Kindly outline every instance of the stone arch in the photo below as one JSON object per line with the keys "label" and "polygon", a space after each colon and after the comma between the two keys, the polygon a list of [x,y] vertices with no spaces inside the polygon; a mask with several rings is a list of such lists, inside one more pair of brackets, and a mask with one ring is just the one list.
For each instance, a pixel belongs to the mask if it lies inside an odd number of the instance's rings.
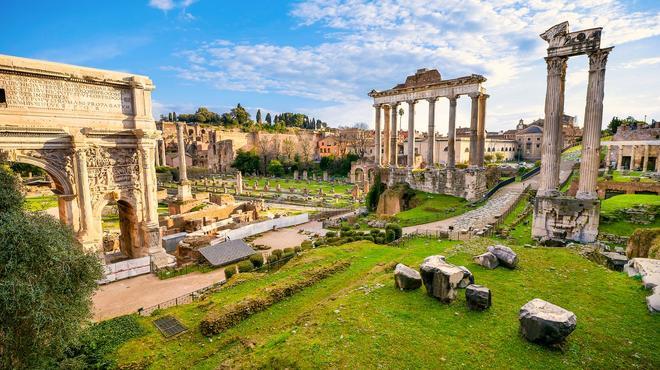
{"label": "stone arch", "polygon": [[138,212],[139,205],[135,198],[124,191],[115,191],[104,194],[95,204],[93,212],[96,226],[100,235],[104,231],[102,225],[103,210],[107,205],[116,204],[118,210],[118,214],[120,230],[120,250],[126,257],[133,258],[140,257],[147,254],[147,249],[144,247],[140,237],[140,222],[141,218]]}
{"label": "stone arch", "polygon": [[353,174],[354,181],[355,183],[359,183],[364,182],[365,174],[366,176],[364,169],[361,167],[356,167]]}
{"label": "stone arch", "polygon": [[74,194],[73,185],[66,173],[66,169],[60,169],[57,165],[46,159],[34,157],[28,154],[17,154],[13,158],[9,157],[11,161],[29,164],[40,168],[47,172],[55,182],[56,188],[64,194],[70,195]]}

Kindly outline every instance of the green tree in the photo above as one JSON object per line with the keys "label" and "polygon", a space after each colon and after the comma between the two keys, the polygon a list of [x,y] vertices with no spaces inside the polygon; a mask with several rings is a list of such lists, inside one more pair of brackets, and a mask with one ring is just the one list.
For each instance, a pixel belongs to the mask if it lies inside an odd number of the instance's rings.
{"label": "green tree", "polygon": [[240,103],[238,103],[236,107],[231,110],[231,116],[237,121],[239,125],[244,126],[248,126],[251,124],[250,117],[249,113],[242,107]]}
{"label": "green tree", "polygon": [[260,164],[260,158],[256,151],[244,151],[239,149],[232,165],[232,167],[240,171],[245,174],[248,173],[254,173],[258,171]]}
{"label": "green tree", "polygon": [[256,115],[256,121],[258,124],[262,124],[262,115],[260,109],[258,109]]}
{"label": "green tree", "polygon": [[0,368],[44,368],[50,366],[63,355],[65,349],[74,342],[80,333],[85,322],[91,318],[91,296],[97,286],[96,281],[102,277],[102,268],[96,256],[90,253],[86,253],[74,237],[72,230],[51,216],[44,213],[33,213],[22,210],[23,198],[19,192],[18,183],[7,166],[0,166],[0,182],[3,190],[0,196],[0,280],[0,357]]}
{"label": "green tree", "polygon": [[265,122],[266,121],[268,125],[271,125],[272,124],[272,120],[271,115],[270,113],[267,113],[265,118]]}
{"label": "green tree", "polygon": [[375,176],[374,183],[367,194],[366,199],[366,205],[369,211],[373,212],[377,209],[380,196],[386,189],[386,185],[381,182],[380,172],[377,172]]}
{"label": "green tree", "polygon": [[613,117],[609,124],[608,125],[608,130],[611,134],[615,134],[620,126],[625,122],[617,117]]}
{"label": "green tree", "polygon": [[284,173],[284,168],[282,164],[279,160],[274,159],[269,162],[267,169],[269,173],[277,177],[281,177]]}

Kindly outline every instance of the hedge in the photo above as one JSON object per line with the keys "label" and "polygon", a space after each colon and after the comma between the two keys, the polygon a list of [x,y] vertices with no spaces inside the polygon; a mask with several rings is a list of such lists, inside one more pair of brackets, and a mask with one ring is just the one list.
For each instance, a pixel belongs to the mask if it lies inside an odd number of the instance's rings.
{"label": "hedge", "polygon": [[243,273],[244,272],[250,272],[254,270],[254,267],[251,261],[247,260],[245,260],[238,263],[238,268],[239,272]]}
{"label": "hedge", "polygon": [[262,254],[263,253],[255,253],[249,257],[249,260],[255,268],[259,268],[259,267],[263,266],[264,262],[264,258]]}
{"label": "hedge", "polygon": [[236,266],[234,265],[230,266],[229,266],[224,269],[225,278],[228,280],[229,279],[234,275],[236,274]]}

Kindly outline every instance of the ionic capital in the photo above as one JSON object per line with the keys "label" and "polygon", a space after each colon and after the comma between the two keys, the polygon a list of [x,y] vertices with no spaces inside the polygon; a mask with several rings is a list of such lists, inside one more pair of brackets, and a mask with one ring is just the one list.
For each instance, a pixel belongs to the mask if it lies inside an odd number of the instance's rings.
{"label": "ionic capital", "polygon": [[565,76],[567,64],[568,57],[561,56],[559,57],[547,57],[545,58],[547,66],[548,75],[558,75]]}
{"label": "ionic capital", "polygon": [[593,71],[604,70],[606,67],[608,56],[612,48],[605,49],[600,49],[588,54],[589,60],[589,64],[590,66],[589,71]]}

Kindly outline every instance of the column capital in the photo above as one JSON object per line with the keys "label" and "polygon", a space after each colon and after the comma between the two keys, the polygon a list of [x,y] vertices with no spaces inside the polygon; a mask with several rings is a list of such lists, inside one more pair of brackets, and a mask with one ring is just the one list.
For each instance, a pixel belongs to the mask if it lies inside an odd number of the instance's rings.
{"label": "column capital", "polygon": [[482,94],[479,92],[471,92],[473,93],[469,93],[468,95],[471,99],[475,100],[479,98]]}
{"label": "column capital", "polygon": [[372,106],[375,108],[382,108],[380,107],[384,104],[380,103],[374,103]]}
{"label": "column capital", "polygon": [[482,93],[481,95],[480,93],[480,99],[486,100],[486,99],[490,97],[490,96],[491,95]]}
{"label": "column capital", "polygon": [[588,54],[589,60],[589,64],[590,66],[589,71],[596,71],[605,69],[609,53],[612,51],[613,47],[604,49],[600,49]]}
{"label": "column capital", "polygon": [[397,107],[400,103],[401,102],[393,102],[395,103],[390,103],[388,104],[391,109],[396,109]]}
{"label": "column capital", "polygon": [[410,105],[413,105],[417,103],[419,101],[415,99],[411,99],[413,100],[406,100],[406,103]]}
{"label": "column capital", "polygon": [[560,75],[564,76],[566,71],[568,57],[564,56],[555,56],[553,57],[547,57],[545,58],[547,65],[547,70],[549,75]]}
{"label": "column capital", "polygon": [[450,101],[450,102],[455,104],[457,100],[460,96],[461,95],[453,93],[447,96],[447,97]]}
{"label": "column capital", "polygon": [[435,103],[438,99],[438,97],[432,97],[424,99],[426,100],[430,103]]}

